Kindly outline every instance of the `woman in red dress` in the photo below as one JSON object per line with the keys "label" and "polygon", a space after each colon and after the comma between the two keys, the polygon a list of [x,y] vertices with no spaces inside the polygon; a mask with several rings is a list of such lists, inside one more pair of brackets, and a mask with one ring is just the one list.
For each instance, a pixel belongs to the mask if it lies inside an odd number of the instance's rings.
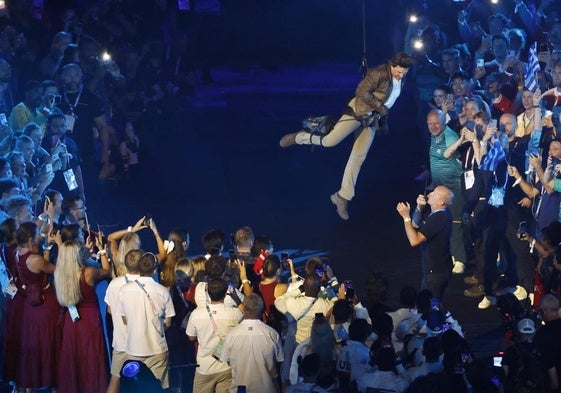
{"label": "woman in red dress", "polygon": [[19,384],[19,362],[21,351],[21,328],[23,320],[23,306],[24,298],[21,286],[21,281],[17,272],[15,254],[17,246],[16,236],[17,224],[13,218],[7,218],[0,226],[0,230],[3,240],[0,251],[1,253],[0,257],[5,264],[10,279],[17,288],[17,292],[13,297],[5,296],[5,304],[4,313],[2,321],[2,328],[4,359],[2,379]]}
{"label": "woman in red dress", "polygon": [[[57,301],[54,289],[50,283],[49,277],[55,270],[55,266],[44,259],[40,252],[39,242],[40,236],[36,224],[32,222],[21,223],[17,231],[16,239],[18,244],[15,255],[17,269],[25,298],[23,305],[23,316],[21,332],[21,356],[19,362],[19,383],[22,388],[30,389],[56,386],[57,369],[60,346],[60,329],[57,322],[61,309]],[[43,293],[36,297],[32,296],[33,288]],[[42,297],[42,301],[36,300]]]}
{"label": "woman in red dress", "polygon": [[95,286],[98,282],[111,276],[111,271],[106,251],[99,238],[96,241],[101,255],[102,269],[86,266],[84,262],[88,249],[83,247],[78,241],[68,241],[60,245],[54,280],[59,303],[64,307],[63,336],[59,367],[59,393],[105,393],[108,385],[108,375],[102,324],[98,303],[95,291]]}

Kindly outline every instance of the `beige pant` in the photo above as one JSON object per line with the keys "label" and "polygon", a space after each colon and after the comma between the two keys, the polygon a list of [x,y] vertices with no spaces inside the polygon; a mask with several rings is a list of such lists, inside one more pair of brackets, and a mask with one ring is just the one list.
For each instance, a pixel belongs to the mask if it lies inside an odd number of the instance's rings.
{"label": "beige pant", "polygon": [[228,370],[220,373],[208,374],[201,374],[196,371],[195,373],[193,385],[193,392],[200,393],[228,393],[232,381],[232,377],[231,370]]}
{"label": "beige pant", "polygon": [[[309,133],[303,132],[296,134],[296,143],[300,145],[320,145],[326,147],[332,147],[338,144],[357,129],[362,128],[357,138],[354,143],[344,171],[340,189],[338,192],[340,196],[349,201],[354,197],[357,179],[362,165],[374,140],[376,130],[372,127],[361,127],[361,123],[351,116],[347,115],[342,115],[338,122],[330,133],[326,135],[323,139],[316,135],[310,137]],[[350,108],[355,109],[355,97],[349,103]]]}
{"label": "beige pant", "polygon": [[127,355],[127,360],[137,360],[143,362],[152,372],[156,378],[160,380],[163,389],[169,388],[168,360],[168,353],[167,351],[163,353],[150,356],[139,356]]}

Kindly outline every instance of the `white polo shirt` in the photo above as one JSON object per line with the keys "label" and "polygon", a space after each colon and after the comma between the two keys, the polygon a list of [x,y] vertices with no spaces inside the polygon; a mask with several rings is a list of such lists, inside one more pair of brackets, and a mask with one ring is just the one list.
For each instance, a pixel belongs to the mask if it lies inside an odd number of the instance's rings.
{"label": "white polo shirt", "polygon": [[111,316],[113,324],[113,337],[112,346],[115,351],[124,352],[126,351],[127,339],[127,327],[124,323],[120,315],[118,315],[119,294],[121,289],[127,283],[127,279],[133,281],[141,276],[134,274],[125,274],[127,275],[114,278],[109,284],[105,296],[104,301],[111,309]]}
{"label": "white polo shirt", "polygon": [[232,368],[232,383],[230,387],[230,393],[236,393],[238,386],[246,386],[247,393],[279,392],[276,380],[278,376],[277,363],[283,361],[284,357],[281,340],[277,332],[273,329],[259,320],[253,319],[244,319],[239,325],[231,330],[226,337],[222,353],[221,360],[229,363]]}
{"label": "white polo shirt", "polygon": [[[186,330],[186,334],[197,338],[199,345],[197,353],[197,367],[196,372],[205,375],[219,373],[230,369],[227,363],[219,361],[212,356],[212,353],[219,341],[205,305],[203,303],[202,307],[198,307],[191,313]],[[236,307],[228,307],[222,303],[218,304],[208,304],[220,334],[224,336],[242,320],[243,316],[242,312]]]}
{"label": "white polo shirt", "polygon": [[[164,322],[165,318],[175,316],[175,311],[169,291],[163,286],[157,283],[150,277],[139,277],[137,281],[133,281],[121,287],[119,294],[119,301],[117,315],[127,317],[127,341],[126,352],[131,355],[138,356],[150,356],[166,352],[168,349],[165,337],[165,329]],[[148,298],[137,282],[141,284],[150,297],[155,307],[154,311]]]}

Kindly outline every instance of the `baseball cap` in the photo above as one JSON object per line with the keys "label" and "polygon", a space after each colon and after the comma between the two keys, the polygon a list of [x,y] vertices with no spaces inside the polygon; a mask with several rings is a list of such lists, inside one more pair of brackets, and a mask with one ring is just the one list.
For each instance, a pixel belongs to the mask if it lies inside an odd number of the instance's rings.
{"label": "baseball cap", "polygon": [[531,334],[535,333],[535,326],[534,322],[530,319],[528,318],[527,318],[520,320],[517,326],[518,328],[519,333],[526,334]]}

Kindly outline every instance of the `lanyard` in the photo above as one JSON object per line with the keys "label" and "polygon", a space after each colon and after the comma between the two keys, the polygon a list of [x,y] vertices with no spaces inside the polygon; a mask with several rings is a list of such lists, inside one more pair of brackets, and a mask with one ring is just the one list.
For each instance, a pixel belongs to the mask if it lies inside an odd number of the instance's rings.
{"label": "lanyard", "polygon": [[150,304],[152,309],[155,316],[159,317],[156,306],[153,300],[150,295],[145,289],[143,285],[136,279],[135,282],[141,290],[145,293],[148,300]]}
{"label": "lanyard", "polygon": [[72,115],[77,118],[77,116],[75,112],[75,110],[81,97],[81,96],[83,89],[83,85],[80,85],[80,88],[74,104],[71,104],[68,99],[66,91],[64,92],[64,96],[65,100],[69,107]]}
{"label": "lanyard", "polygon": [[205,287],[205,291],[206,299],[205,306],[214,329],[215,333],[219,338],[220,336],[220,335],[218,327],[214,319],[211,311],[209,306],[210,302],[210,300],[207,289]]}

